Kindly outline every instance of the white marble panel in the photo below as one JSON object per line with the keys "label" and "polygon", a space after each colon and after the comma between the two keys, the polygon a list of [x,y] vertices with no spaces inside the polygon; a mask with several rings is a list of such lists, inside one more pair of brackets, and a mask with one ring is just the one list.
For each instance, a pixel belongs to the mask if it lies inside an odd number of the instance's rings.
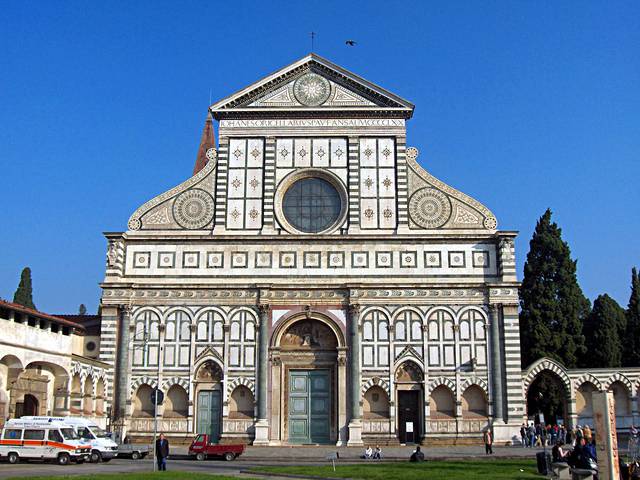
{"label": "white marble panel", "polygon": [[360,141],[360,153],[359,151],[360,165],[363,167],[371,166],[372,167],[377,167],[377,157],[376,140],[373,138],[361,138]]}
{"label": "white marble panel", "polygon": [[348,163],[348,153],[347,140],[342,138],[331,138],[331,165],[334,167],[346,167]]}
{"label": "white marble panel", "polygon": [[460,348],[460,362],[461,364],[465,364],[469,362],[471,358],[471,346],[469,345],[461,345]]}
{"label": "white marble panel", "polygon": [[330,156],[329,139],[313,139],[313,167],[328,167],[330,163]]}
{"label": "white marble panel", "polygon": [[239,229],[243,228],[244,208],[244,200],[237,199],[235,200],[229,200],[227,204],[227,228],[234,229]]}
{"label": "white marble panel", "polygon": [[245,198],[245,169],[230,169],[228,175],[228,198]]}
{"label": "white marble panel", "polygon": [[380,228],[387,229],[391,229],[396,228],[396,204],[395,200],[391,199],[379,199],[379,224]]}
{"label": "white marble panel", "polygon": [[378,203],[376,199],[361,199],[361,227],[365,229],[373,229],[377,228]]}
{"label": "white marble panel", "polygon": [[454,346],[452,345],[445,345],[444,348],[444,362],[445,366],[453,366],[455,363],[455,357]]}
{"label": "white marble panel", "polygon": [[246,143],[245,139],[230,139],[229,144],[229,168],[244,168],[246,164]]}
{"label": "white marble panel", "polygon": [[381,366],[388,366],[389,364],[389,348],[386,346],[379,346],[378,349],[378,364]]}
{"label": "white marble panel", "polygon": [[239,366],[240,364],[240,347],[238,346],[231,346],[229,349],[230,361],[230,365],[235,366]]}
{"label": "white marble panel", "polygon": [[257,229],[261,228],[262,224],[262,200],[246,199],[246,216],[245,223],[247,229]]}
{"label": "white marble panel", "polygon": [[290,311],[289,310],[285,310],[275,309],[272,312],[272,325],[275,325],[282,316],[283,316]]}
{"label": "white marble panel", "polygon": [[343,325],[346,325],[346,316],[344,310],[339,309],[341,310],[335,309],[337,310],[329,310],[329,313],[333,314]]}
{"label": "white marble panel", "polygon": [[247,166],[250,168],[263,167],[264,152],[263,139],[247,139],[247,146],[248,144],[246,159],[247,157]]}
{"label": "white marble panel", "polygon": [[378,141],[378,166],[395,166],[395,144],[393,138],[379,138]]}
{"label": "white marble panel", "polygon": [[247,346],[245,347],[245,351],[244,362],[245,366],[254,366],[255,362],[254,360],[255,358],[255,348],[252,346]]}
{"label": "white marble panel", "polygon": [[311,164],[312,153],[311,148],[311,139],[295,139],[294,163],[295,167],[309,167]]}
{"label": "white marble panel", "polygon": [[278,168],[289,167],[293,166],[294,151],[293,153],[293,139],[277,139],[276,148],[276,165]]}
{"label": "white marble panel", "polygon": [[475,348],[475,353],[476,363],[479,365],[486,365],[486,349],[484,345],[476,345]]}
{"label": "white marble panel", "polygon": [[378,193],[381,198],[395,198],[396,189],[395,180],[395,170],[388,168],[380,168],[378,172]]}
{"label": "white marble panel", "polygon": [[377,169],[373,168],[361,168],[360,173],[360,193],[361,197],[376,197],[378,193]]}
{"label": "white marble panel", "polygon": [[262,198],[263,192],[263,180],[262,169],[248,169],[246,175],[246,198]]}
{"label": "white marble panel", "polygon": [[374,364],[374,347],[372,346],[364,346],[363,349],[363,365],[368,366],[373,366]]}
{"label": "white marble panel", "polygon": [[430,345],[428,348],[429,361],[429,365],[432,366],[439,366],[440,364],[440,357],[439,346],[435,345]]}

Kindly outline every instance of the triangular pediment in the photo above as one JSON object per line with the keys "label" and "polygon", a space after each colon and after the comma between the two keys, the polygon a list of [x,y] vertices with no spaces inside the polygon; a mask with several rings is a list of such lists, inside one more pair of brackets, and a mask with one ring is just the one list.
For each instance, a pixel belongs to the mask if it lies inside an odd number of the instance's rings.
{"label": "triangular pediment", "polygon": [[277,71],[211,106],[210,111],[218,119],[229,114],[265,111],[327,111],[334,110],[367,111],[388,111],[407,118],[412,115],[414,107],[410,102],[314,54],[310,54],[294,63]]}

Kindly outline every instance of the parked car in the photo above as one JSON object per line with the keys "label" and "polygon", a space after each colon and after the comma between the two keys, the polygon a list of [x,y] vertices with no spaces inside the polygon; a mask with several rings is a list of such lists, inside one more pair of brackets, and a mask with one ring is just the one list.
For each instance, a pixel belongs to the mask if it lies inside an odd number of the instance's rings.
{"label": "parked car", "polygon": [[143,444],[134,444],[128,443],[119,445],[117,453],[118,458],[130,458],[136,460],[144,458],[150,453],[149,445]]}
{"label": "parked car", "polygon": [[12,464],[18,463],[22,459],[54,460],[60,465],[66,465],[73,461],[79,464],[88,459],[91,451],[91,445],[78,436],[73,426],[61,420],[22,419],[11,419],[6,422],[2,431],[2,438],[0,442],[0,458]]}
{"label": "parked car", "polygon": [[188,452],[189,456],[193,457],[201,461],[211,457],[221,457],[228,461],[235,459],[245,451],[245,444],[217,444],[211,442],[209,435],[205,434],[200,434],[195,437],[190,446]]}

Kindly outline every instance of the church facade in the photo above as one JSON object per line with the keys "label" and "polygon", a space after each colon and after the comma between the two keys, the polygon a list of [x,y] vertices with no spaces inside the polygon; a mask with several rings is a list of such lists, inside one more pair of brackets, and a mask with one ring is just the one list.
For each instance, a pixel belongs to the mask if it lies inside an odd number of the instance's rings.
{"label": "church facade", "polygon": [[[153,434],[152,390],[159,387],[166,396],[158,411],[161,431],[177,439],[205,432],[223,441],[246,441],[257,445],[338,444],[471,441],[491,426],[497,439],[509,439],[525,417],[518,320],[518,300],[513,231],[498,230],[495,216],[481,203],[432,176],[418,164],[418,150],[407,141],[406,128],[415,106],[398,96],[312,53],[211,106],[192,178],[145,203],[133,213],[124,232],[108,232],[107,271],[102,287],[101,360],[110,365],[114,427],[136,438]],[[213,136],[213,120],[218,121],[218,144]]]}

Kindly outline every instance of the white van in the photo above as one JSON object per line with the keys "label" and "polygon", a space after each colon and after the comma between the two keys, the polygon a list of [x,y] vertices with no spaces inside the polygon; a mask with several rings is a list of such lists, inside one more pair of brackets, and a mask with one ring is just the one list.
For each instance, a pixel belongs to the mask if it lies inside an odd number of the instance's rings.
{"label": "white van", "polygon": [[73,427],[80,438],[88,442],[91,446],[90,462],[108,461],[117,456],[118,445],[111,439],[110,435],[101,428],[92,420],[82,417],[67,416],[63,417],[48,417],[26,416],[21,419],[51,419],[65,422]]}
{"label": "white van", "polygon": [[66,465],[71,461],[82,463],[89,458],[91,450],[90,444],[79,437],[73,426],[59,420],[27,420],[22,419],[10,419],[5,423],[0,441],[0,459],[5,459],[13,465],[23,459],[55,460],[59,465]]}

